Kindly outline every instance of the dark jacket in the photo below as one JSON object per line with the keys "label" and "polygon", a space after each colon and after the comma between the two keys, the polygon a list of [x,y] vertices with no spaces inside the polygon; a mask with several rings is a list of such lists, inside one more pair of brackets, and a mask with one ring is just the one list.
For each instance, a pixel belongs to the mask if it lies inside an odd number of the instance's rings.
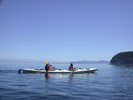
{"label": "dark jacket", "polygon": [[49,64],[47,64],[46,63],[45,68],[46,71],[50,70],[50,68]]}

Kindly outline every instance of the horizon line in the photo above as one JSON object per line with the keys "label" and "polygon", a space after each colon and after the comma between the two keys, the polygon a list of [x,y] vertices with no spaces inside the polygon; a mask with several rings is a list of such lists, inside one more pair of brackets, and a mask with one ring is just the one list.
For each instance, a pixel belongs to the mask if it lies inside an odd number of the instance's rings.
{"label": "horizon line", "polygon": [[84,60],[70,61],[53,61],[45,60],[43,61],[44,60],[39,60],[25,59],[2,59],[1,57],[0,62],[22,62],[29,63],[27,62],[31,63],[31,62],[35,63],[33,62],[38,63],[46,63],[44,62],[47,61],[53,63],[86,63],[93,62],[91,63],[98,62],[110,62],[107,60]]}

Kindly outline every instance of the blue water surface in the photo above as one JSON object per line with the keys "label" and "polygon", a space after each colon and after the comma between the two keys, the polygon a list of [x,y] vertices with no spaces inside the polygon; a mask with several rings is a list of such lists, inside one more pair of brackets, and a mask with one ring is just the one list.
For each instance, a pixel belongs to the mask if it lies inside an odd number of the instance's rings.
{"label": "blue water surface", "polygon": [[[29,68],[40,69],[44,68],[45,63],[21,63],[5,62],[1,62],[0,65],[0,100],[133,100],[133,67],[129,67],[123,66],[125,67],[114,66],[106,64],[74,64],[75,67],[88,68],[94,67],[99,69],[94,73],[74,74],[54,74],[34,73],[18,73],[18,69],[23,68]],[[51,64],[54,66],[61,69],[68,69],[69,65],[70,64]]]}

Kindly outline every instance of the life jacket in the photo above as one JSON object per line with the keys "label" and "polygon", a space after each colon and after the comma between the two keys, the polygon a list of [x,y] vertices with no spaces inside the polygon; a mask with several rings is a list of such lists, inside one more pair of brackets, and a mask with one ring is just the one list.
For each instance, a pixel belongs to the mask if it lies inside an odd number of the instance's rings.
{"label": "life jacket", "polygon": [[49,67],[48,70],[49,71],[52,69]]}
{"label": "life jacket", "polygon": [[70,65],[69,70],[73,70],[73,66],[71,66]]}
{"label": "life jacket", "polygon": [[47,71],[51,70],[49,65],[47,64],[46,63],[45,70]]}

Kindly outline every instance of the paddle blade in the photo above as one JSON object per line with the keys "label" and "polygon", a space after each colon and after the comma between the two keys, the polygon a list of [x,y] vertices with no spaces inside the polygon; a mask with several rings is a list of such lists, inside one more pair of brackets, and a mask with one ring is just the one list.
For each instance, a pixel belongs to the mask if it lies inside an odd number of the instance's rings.
{"label": "paddle blade", "polygon": [[49,64],[47,63],[49,62],[45,61],[46,64]]}

